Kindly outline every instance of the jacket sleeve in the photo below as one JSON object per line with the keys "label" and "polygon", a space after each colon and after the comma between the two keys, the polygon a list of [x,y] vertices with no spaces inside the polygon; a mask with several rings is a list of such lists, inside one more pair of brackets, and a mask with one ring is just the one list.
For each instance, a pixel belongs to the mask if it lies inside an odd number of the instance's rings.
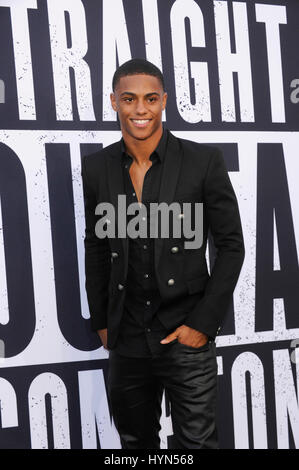
{"label": "jacket sleeve", "polygon": [[244,259],[245,250],[239,211],[237,200],[220,150],[216,147],[211,156],[204,184],[204,210],[207,222],[212,235],[217,252],[215,262],[203,296],[188,315],[184,324],[204,333],[214,339],[223,322],[239,276]]}
{"label": "jacket sleeve", "polygon": [[95,210],[97,203],[96,192],[96,188],[92,186],[91,181],[92,178],[88,179],[86,164],[86,159],[82,158],[82,177],[85,212],[85,236],[84,240],[85,254],[85,274],[86,278],[85,283],[91,319],[91,329],[94,331],[101,329],[107,328],[108,291],[111,265],[110,256],[110,246],[107,238],[101,239],[96,236],[95,227],[98,218],[95,214]]}

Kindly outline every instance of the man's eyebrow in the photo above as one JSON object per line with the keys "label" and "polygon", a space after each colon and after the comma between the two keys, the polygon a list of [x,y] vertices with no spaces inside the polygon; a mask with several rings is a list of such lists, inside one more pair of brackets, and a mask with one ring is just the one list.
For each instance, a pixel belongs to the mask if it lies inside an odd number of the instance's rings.
{"label": "man's eyebrow", "polygon": [[[126,91],[122,93],[121,93],[120,97],[121,96],[125,95],[136,96],[136,94],[132,92],[128,92]],[[156,92],[152,92],[148,93],[144,96],[148,97],[154,95],[160,96],[160,94]]]}

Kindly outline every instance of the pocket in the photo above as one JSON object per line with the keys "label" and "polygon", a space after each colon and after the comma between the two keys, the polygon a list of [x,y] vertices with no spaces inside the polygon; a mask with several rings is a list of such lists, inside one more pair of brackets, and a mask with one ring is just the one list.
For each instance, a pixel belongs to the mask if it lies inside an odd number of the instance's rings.
{"label": "pocket", "polygon": [[209,279],[209,275],[208,272],[206,273],[204,273],[200,276],[194,279],[188,280],[186,281],[188,288],[189,294],[193,294],[201,292],[204,292],[205,288],[206,285]]}

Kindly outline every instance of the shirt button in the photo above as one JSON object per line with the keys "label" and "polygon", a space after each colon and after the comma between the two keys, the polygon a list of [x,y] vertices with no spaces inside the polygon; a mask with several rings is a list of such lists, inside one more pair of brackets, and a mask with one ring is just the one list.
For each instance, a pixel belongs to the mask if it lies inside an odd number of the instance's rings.
{"label": "shirt button", "polygon": [[119,290],[123,290],[124,286],[122,284],[118,284],[118,288]]}
{"label": "shirt button", "polygon": [[168,283],[169,286],[174,285],[175,282],[174,279],[170,279],[169,278]]}
{"label": "shirt button", "polygon": [[136,195],[134,191],[132,195],[135,196]]}
{"label": "shirt button", "polygon": [[149,328],[145,329],[148,331],[146,332],[151,332],[151,329]]}
{"label": "shirt button", "polygon": [[143,248],[146,249],[147,249],[147,245],[143,245]]}
{"label": "shirt button", "polygon": [[150,305],[151,304],[150,300],[147,300],[146,303],[146,305]]}
{"label": "shirt button", "polygon": [[171,248],[171,252],[173,253],[177,253],[179,250],[180,249],[176,246],[175,246]]}
{"label": "shirt button", "polygon": [[148,278],[149,276],[149,274],[145,273],[144,276],[144,278]]}

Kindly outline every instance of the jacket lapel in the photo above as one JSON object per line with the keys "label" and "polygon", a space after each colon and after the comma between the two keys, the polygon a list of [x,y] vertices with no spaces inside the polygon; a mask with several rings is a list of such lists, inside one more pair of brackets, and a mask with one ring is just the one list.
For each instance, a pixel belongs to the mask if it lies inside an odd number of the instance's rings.
{"label": "jacket lapel", "polygon": [[[179,144],[179,141],[167,129],[168,135],[168,143],[164,161],[159,194],[158,203],[164,202],[168,204],[172,204],[174,197],[176,188],[182,162],[182,151]],[[114,207],[117,215],[118,199],[118,194],[125,194],[121,161],[122,157],[120,149],[120,140],[110,149],[109,154],[110,158],[107,158],[107,171],[110,200]],[[155,260],[155,267],[157,276],[159,272],[158,267],[163,245],[163,239],[159,238],[155,238],[154,242]],[[128,260],[128,237],[121,238],[124,253],[125,279],[127,274]],[[117,218],[116,220],[116,234],[118,229]]]}
{"label": "jacket lapel", "polygon": [[[116,216],[115,225],[116,237],[117,239],[118,227],[117,215],[118,209],[118,195],[125,195],[125,191],[124,186],[122,168],[122,158],[120,140],[110,150],[109,154],[110,158],[107,158],[107,171],[108,183],[110,198],[110,202],[112,203],[115,210],[115,218]],[[128,260],[128,237],[126,236],[125,238],[121,238],[124,256],[124,265],[125,269],[124,280],[127,276]]]}
{"label": "jacket lapel", "polygon": [[[173,202],[177,184],[182,162],[182,151],[179,144],[179,141],[168,130],[168,142],[161,179],[158,203],[164,202],[170,204]],[[164,239],[162,238],[155,238],[154,243],[155,266],[156,276],[159,276],[159,261],[161,256]]]}

